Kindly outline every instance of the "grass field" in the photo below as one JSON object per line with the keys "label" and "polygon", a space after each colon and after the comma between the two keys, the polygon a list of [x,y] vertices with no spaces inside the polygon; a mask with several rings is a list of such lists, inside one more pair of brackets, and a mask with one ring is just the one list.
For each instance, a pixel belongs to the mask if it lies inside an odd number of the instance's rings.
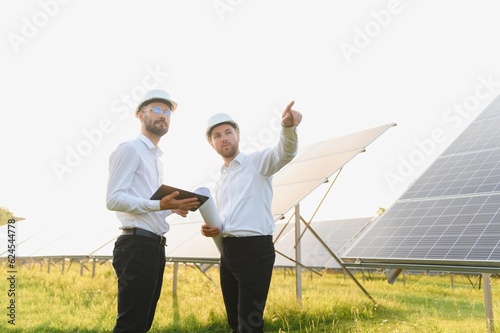
{"label": "grass field", "polygon": [[[303,271],[303,282],[302,302],[297,301],[295,290],[295,277],[290,269],[286,271],[277,269],[274,274],[265,314],[266,332],[300,333],[319,332],[399,332],[441,332],[446,333],[469,332],[486,332],[486,325],[483,289],[479,289],[478,276],[455,276],[452,289],[450,275],[406,275],[405,284],[401,276],[394,285],[389,285],[382,273],[355,274],[356,278],[377,302],[376,307],[353,281],[340,273],[323,271],[321,276]],[[84,333],[111,332],[116,314],[116,279],[110,263],[98,264],[95,277],[85,268],[81,274],[80,263],[66,264],[62,275],[62,266],[59,262],[47,272],[48,264],[18,264],[15,276],[15,325],[9,324],[9,290],[12,286],[4,261],[1,267],[4,278],[0,279],[4,313],[0,332],[80,332]],[[228,332],[218,281],[218,268],[214,267],[208,270],[205,275],[192,265],[180,265],[178,272],[177,295],[173,296],[173,265],[167,265],[163,291],[151,332]],[[495,318],[499,315],[499,280],[493,276],[491,283]],[[500,332],[498,323],[494,328]]]}

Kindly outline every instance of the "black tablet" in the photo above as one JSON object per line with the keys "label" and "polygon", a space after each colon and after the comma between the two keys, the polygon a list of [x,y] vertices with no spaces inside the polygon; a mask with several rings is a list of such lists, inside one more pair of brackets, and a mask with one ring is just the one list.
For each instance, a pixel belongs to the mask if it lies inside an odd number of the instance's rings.
{"label": "black tablet", "polygon": [[[175,199],[179,200],[188,198],[197,197],[199,204],[198,208],[206,202],[209,198],[209,197],[192,192],[181,189],[166,185],[161,185],[154,194],[149,198],[152,200],[161,200],[165,196],[177,191],[180,193]],[[197,208],[193,209],[189,209],[196,212]]]}

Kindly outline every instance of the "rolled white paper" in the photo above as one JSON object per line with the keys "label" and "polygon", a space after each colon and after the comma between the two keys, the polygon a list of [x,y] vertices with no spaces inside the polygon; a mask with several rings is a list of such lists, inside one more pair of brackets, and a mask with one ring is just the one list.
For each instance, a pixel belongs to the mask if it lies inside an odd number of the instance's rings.
{"label": "rolled white paper", "polygon": [[[205,187],[201,187],[194,190],[195,193],[207,196],[209,198],[203,205],[199,207],[199,210],[205,223],[212,227],[218,227],[222,231],[222,222],[219,215],[213,199],[209,189]],[[222,240],[222,236],[220,233],[218,236],[212,237],[220,253],[222,253],[223,245]]]}

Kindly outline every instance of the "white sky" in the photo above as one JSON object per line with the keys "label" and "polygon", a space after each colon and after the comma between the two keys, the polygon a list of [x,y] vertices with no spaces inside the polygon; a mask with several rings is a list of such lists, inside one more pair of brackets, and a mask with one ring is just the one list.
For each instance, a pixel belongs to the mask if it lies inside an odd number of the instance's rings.
{"label": "white sky", "polygon": [[[168,90],[179,105],[169,133],[161,142],[166,183],[189,189],[207,180],[218,170],[221,160],[203,138],[207,118],[217,112],[228,112],[241,124],[244,147],[251,149],[271,145],[276,137],[269,134],[278,113],[291,99],[304,116],[299,131],[301,146],[392,122],[398,123],[348,164],[315,219],[321,220],[375,215],[378,207],[389,207],[463,129],[500,91],[500,44],[498,40],[500,3],[496,1],[284,1],[245,0],[165,1],[73,1],[42,0],[1,2],[0,6],[1,48],[1,85],[0,142],[1,146],[0,203],[19,216],[56,224],[116,223],[115,215],[105,208],[108,156],[120,142],[137,137],[140,125],[127,101],[134,105],[145,84]],[[322,186],[303,203],[303,215],[307,220],[326,188]],[[86,154],[78,160],[68,152],[79,150]],[[72,172],[55,171],[55,163]]]}

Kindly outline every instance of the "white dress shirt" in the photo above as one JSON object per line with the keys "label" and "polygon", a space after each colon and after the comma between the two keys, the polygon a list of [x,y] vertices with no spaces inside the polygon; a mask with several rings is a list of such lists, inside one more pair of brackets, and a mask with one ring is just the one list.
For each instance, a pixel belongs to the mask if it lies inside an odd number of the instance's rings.
{"label": "white dress shirt", "polygon": [[163,153],[160,148],[155,146],[146,136],[140,134],[136,139],[122,143],[117,148],[109,157],[109,178],[106,199],[108,209],[115,211],[118,218],[122,224],[122,228],[140,228],[162,235],[170,230],[165,218],[172,213],[171,210],[160,210],[160,201],[149,199],[162,183],[163,170],[160,158]]}
{"label": "white dress shirt", "polygon": [[273,148],[266,149],[246,155],[240,152],[230,163],[227,168],[224,164],[221,169],[221,176],[216,186],[215,197],[223,225],[222,230],[223,237],[231,236],[242,237],[264,235],[272,235],[275,229],[271,206],[273,194],[272,185],[272,176],[293,159],[297,152],[298,142],[296,127],[282,127],[279,143]]}

